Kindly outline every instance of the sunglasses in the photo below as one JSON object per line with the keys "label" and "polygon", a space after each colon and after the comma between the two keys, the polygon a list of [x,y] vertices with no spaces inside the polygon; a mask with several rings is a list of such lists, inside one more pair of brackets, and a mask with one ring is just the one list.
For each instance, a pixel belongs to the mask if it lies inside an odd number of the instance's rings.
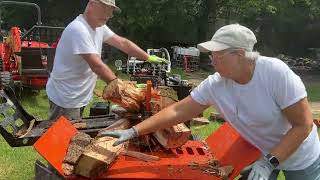
{"label": "sunglasses", "polygon": [[208,56],[211,61],[215,61],[221,59],[225,56],[232,53],[234,53],[239,49],[227,49],[223,54],[219,55],[212,55],[212,52],[210,52],[209,51]]}

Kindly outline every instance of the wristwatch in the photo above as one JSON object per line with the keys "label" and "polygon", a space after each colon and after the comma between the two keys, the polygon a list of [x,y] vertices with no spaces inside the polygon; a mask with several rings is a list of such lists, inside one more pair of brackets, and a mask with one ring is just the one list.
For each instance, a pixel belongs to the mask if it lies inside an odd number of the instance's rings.
{"label": "wristwatch", "polygon": [[278,159],[274,156],[270,154],[268,154],[265,156],[268,160],[274,167],[275,168],[277,168],[279,165],[280,164]]}

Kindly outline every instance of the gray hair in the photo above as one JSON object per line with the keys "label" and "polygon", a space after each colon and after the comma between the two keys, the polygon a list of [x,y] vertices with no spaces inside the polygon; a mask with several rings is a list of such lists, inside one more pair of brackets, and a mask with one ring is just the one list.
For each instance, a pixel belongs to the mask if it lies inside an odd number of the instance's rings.
{"label": "gray hair", "polygon": [[[246,49],[245,54],[245,58],[250,60],[251,61],[256,61],[260,55],[261,54],[257,51],[247,51]],[[240,49],[238,48],[230,48],[228,49],[227,50],[227,51],[234,52]]]}
{"label": "gray hair", "polygon": [[246,58],[252,61],[256,61],[260,55],[261,54],[257,51],[245,51],[245,58]]}

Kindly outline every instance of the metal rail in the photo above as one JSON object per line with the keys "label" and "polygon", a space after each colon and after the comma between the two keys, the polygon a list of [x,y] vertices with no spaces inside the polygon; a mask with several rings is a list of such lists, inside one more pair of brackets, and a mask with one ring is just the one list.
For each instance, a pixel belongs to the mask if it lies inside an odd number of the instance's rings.
{"label": "metal rail", "polygon": [[[37,10],[38,17],[37,20],[37,25],[41,25],[42,24],[41,19],[41,12],[40,8],[37,4],[33,3],[25,2],[9,1],[0,1],[0,6],[5,5],[17,5],[28,6],[32,6],[36,8]],[[1,19],[1,8],[0,10],[0,21]],[[0,28],[1,30],[1,25]]]}

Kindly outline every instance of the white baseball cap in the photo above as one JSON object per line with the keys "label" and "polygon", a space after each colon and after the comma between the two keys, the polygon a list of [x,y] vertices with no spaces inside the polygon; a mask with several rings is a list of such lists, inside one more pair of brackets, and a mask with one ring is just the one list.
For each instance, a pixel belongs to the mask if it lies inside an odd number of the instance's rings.
{"label": "white baseball cap", "polygon": [[210,41],[204,42],[197,45],[197,47],[201,52],[220,51],[225,49],[234,48],[244,49],[247,51],[252,51],[254,46],[257,42],[256,38],[253,32],[249,29],[248,28],[238,24],[230,24],[232,25],[228,25],[224,26],[217,30]]}
{"label": "white baseball cap", "polygon": [[101,2],[106,5],[114,7],[116,12],[121,12],[121,9],[117,6],[116,5],[115,0],[98,0]]}

